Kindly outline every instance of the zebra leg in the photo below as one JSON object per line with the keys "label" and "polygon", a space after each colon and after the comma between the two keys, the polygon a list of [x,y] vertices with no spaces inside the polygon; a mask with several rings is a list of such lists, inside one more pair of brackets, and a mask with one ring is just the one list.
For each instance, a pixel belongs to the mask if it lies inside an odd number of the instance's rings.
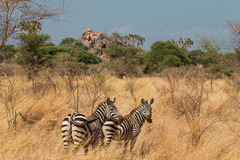
{"label": "zebra leg", "polygon": [[77,126],[73,124],[72,125],[72,138],[74,142],[74,146],[75,146],[74,152],[77,152],[79,149],[80,144],[84,144],[83,143],[85,139],[85,136],[84,136],[86,132],[84,128]]}
{"label": "zebra leg", "polygon": [[107,138],[106,136],[106,147],[109,147],[111,143],[112,140],[112,136],[108,136]]}
{"label": "zebra leg", "polygon": [[99,141],[95,141],[92,145],[92,150],[94,150],[96,151],[93,152],[95,153],[98,151],[94,149],[96,149],[99,144]]}
{"label": "zebra leg", "polygon": [[131,140],[130,145],[130,153],[131,153],[134,146],[136,142],[136,138],[135,138]]}
{"label": "zebra leg", "polygon": [[67,152],[69,149],[69,142],[71,138],[72,137],[68,135],[71,134],[70,132],[66,131],[64,132],[62,132],[62,137],[64,145],[64,150]]}
{"label": "zebra leg", "polygon": [[102,132],[99,136],[99,138],[97,142],[98,142],[99,146],[99,151],[101,151],[104,146],[104,136]]}
{"label": "zebra leg", "polygon": [[124,156],[127,151],[127,148],[129,141],[130,140],[125,140],[124,143],[125,143],[124,146],[123,154]]}
{"label": "zebra leg", "polygon": [[104,137],[101,133],[101,136],[99,138],[99,142],[101,149],[104,145]]}
{"label": "zebra leg", "polygon": [[106,121],[102,128],[103,135],[103,139],[105,136],[106,140],[106,146],[107,148],[110,144],[112,140],[116,133],[117,127],[117,123],[116,125],[114,121]]}
{"label": "zebra leg", "polygon": [[84,155],[87,155],[88,153],[88,146],[90,145],[84,145],[83,149],[84,147]]}
{"label": "zebra leg", "polygon": [[62,138],[64,145],[65,152],[66,151],[68,151],[69,147],[69,141],[72,137],[71,136],[71,124],[70,119],[72,115],[73,114],[70,114],[63,120],[62,125]]}

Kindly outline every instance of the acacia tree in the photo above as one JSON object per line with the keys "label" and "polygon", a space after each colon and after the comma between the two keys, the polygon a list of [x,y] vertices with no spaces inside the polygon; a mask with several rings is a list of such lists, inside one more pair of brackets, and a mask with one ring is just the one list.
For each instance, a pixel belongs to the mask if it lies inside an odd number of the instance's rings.
{"label": "acacia tree", "polygon": [[181,37],[179,40],[175,42],[174,39],[168,40],[169,41],[173,43],[178,45],[179,46],[183,49],[187,48],[188,46],[188,48],[192,47],[193,43],[194,44],[192,40],[189,38],[184,38],[184,41]]}
{"label": "acacia tree", "polygon": [[21,25],[20,30],[19,28],[19,33],[34,34],[38,33],[37,32],[41,30],[41,23],[37,21],[31,21],[33,22],[26,23]]}
{"label": "acacia tree", "polygon": [[137,43],[137,47],[139,47],[141,44],[142,46],[144,41],[145,43],[145,38],[142,37],[136,34],[129,34],[128,38],[129,40],[129,42],[130,40],[134,47],[135,43]]}
{"label": "acacia tree", "polygon": [[10,36],[17,32],[17,29],[20,28],[26,24],[30,24],[35,21],[39,21],[44,19],[59,20],[59,15],[64,13],[64,4],[65,0],[61,0],[54,4],[52,0],[1,0],[0,3],[0,50],[4,44]]}
{"label": "acacia tree", "polygon": [[112,34],[112,38],[116,41],[117,41],[121,44],[133,46],[135,46],[135,42],[137,45],[138,48],[141,44],[142,46],[145,41],[145,38],[142,37],[136,34],[131,34],[123,36],[119,35],[117,32],[113,32]]}

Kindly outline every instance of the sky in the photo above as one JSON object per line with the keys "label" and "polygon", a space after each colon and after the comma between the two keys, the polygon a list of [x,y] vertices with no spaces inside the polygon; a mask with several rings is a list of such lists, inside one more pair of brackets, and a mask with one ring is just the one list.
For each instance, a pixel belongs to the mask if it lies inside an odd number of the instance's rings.
{"label": "sky", "polygon": [[229,30],[226,25],[226,20],[240,20],[240,8],[239,10],[240,0],[66,0],[65,5],[66,14],[59,17],[62,21],[55,22],[47,20],[42,22],[42,33],[46,33],[50,35],[54,44],[59,44],[62,39],[69,37],[80,38],[85,29],[91,28],[95,32],[103,32],[109,35],[116,31],[121,35],[136,34],[147,39],[142,47],[143,49],[150,50],[150,46],[156,41],[165,41],[170,39],[179,40],[179,38],[191,38],[195,44],[189,50],[197,49],[198,45],[196,36],[205,33],[214,37],[215,39],[220,41],[225,40],[230,41]]}

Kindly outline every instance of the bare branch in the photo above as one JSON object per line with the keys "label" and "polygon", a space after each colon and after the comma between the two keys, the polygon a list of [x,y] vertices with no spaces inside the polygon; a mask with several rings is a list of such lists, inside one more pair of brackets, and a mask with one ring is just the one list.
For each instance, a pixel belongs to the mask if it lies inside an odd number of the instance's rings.
{"label": "bare branch", "polygon": [[10,36],[16,33],[16,29],[20,27],[21,25],[34,21],[39,21],[44,19],[59,20],[59,15],[64,14],[64,6],[65,0],[58,1],[54,4],[51,0],[40,0],[36,1],[28,0],[29,1],[21,0],[7,0],[5,1],[1,1],[0,4],[0,41],[1,39],[0,45],[0,49],[4,44]]}

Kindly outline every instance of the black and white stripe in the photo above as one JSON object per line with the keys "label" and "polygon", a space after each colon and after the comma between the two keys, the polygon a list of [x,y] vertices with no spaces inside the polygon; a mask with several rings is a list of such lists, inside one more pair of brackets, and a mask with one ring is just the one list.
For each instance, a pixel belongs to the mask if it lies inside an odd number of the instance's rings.
{"label": "black and white stripe", "polygon": [[119,126],[117,122],[112,119],[107,119],[102,128],[103,133],[106,139],[106,145],[108,146],[111,142],[111,140],[114,140],[119,141],[124,140],[125,143],[124,148],[124,153],[126,152],[127,146],[130,140],[130,152],[131,152],[133,148],[137,138],[141,130],[142,125],[143,125],[146,119],[148,123],[152,123],[152,109],[151,105],[154,101],[154,99],[151,99],[149,103],[143,99],[141,101],[142,105],[135,109],[131,111],[131,113],[123,118],[123,121]]}
{"label": "black and white stripe", "polygon": [[122,122],[122,117],[118,111],[117,107],[114,104],[116,98],[112,101],[108,98],[105,102],[101,103],[95,111],[90,117],[86,117],[85,115],[74,113],[67,116],[66,117],[63,121],[62,126],[62,137],[64,145],[65,150],[69,150],[69,143],[71,138],[73,140],[76,151],[77,151],[80,145],[84,145],[85,151],[85,155],[88,151],[88,146],[91,145],[94,149],[99,143],[99,139],[100,141],[103,136],[102,131],[102,127],[106,119],[113,119],[113,120],[118,122]]}

